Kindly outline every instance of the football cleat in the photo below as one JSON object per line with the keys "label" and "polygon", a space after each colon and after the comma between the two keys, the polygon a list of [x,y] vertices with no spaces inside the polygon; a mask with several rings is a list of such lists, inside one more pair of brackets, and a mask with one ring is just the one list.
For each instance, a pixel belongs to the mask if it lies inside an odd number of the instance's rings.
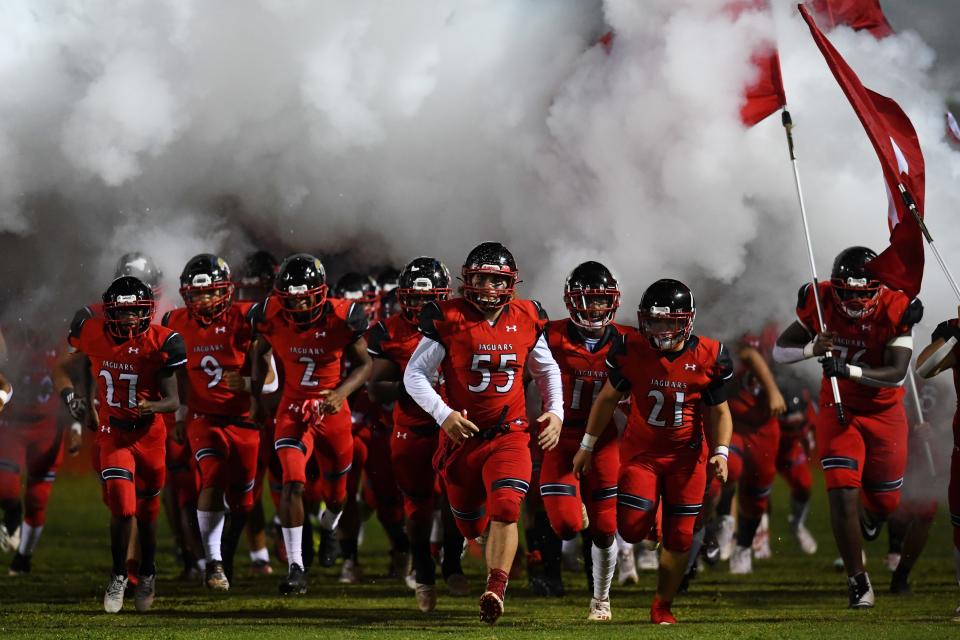
{"label": "football cleat", "polygon": [[128,581],[126,576],[122,575],[113,575],[107,587],[103,600],[104,610],[108,613],[117,613],[122,609],[124,596]]}
{"label": "football cleat", "polygon": [[651,605],[650,617],[653,624],[664,625],[672,625],[678,623],[671,611],[672,602],[664,602],[655,597]]}
{"label": "football cleat", "polygon": [[742,547],[737,545],[730,559],[729,570],[731,575],[746,575],[752,573],[752,558],[753,550],[749,547]]}
{"label": "football cleat", "polygon": [[252,562],[250,572],[254,575],[271,575],[273,571],[270,561],[259,559]]}
{"label": "football cleat", "polygon": [[22,554],[18,551],[12,559],[8,572],[10,576],[17,576],[30,574],[31,568],[31,557]]}
{"label": "football cleat", "polygon": [[307,582],[305,573],[302,567],[294,563],[289,567],[288,576],[280,583],[279,588],[281,595],[302,595],[306,593],[307,589]]}
{"label": "football cleat", "polygon": [[814,555],[817,551],[818,545],[811,533],[803,524],[794,525],[792,515],[789,519],[791,533],[803,553],[807,555]]}
{"label": "football cleat", "polygon": [[874,606],[875,596],[868,576],[865,572],[853,577],[848,577],[848,586],[849,608],[870,608]]}
{"label": "football cleat", "polygon": [[502,615],[504,610],[503,599],[492,591],[486,591],[481,596],[479,602],[481,621],[491,625],[495,624]]}
{"label": "football cleat", "polygon": [[720,526],[716,536],[718,545],[720,549],[720,561],[728,561],[733,552],[735,545],[734,537],[735,525],[735,519],[730,515],[725,515],[721,517]]}
{"label": "football cleat", "polygon": [[659,566],[659,557],[655,546],[648,546],[647,540],[640,543],[640,550],[637,556],[637,568],[641,571],[656,571]]}
{"label": "football cleat", "polygon": [[754,537],[752,545],[755,559],[768,559],[772,557],[772,551],[770,546],[769,521],[767,514],[764,512]]}
{"label": "football cleat", "polygon": [[868,541],[872,541],[878,538],[881,532],[883,521],[877,521],[861,506],[859,514],[859,520],[861,532],[864,540]]}
{"label": "football cleat", "polygon": [[894,572],[897,568],[900,562],[901,554],[897,553],[887,553],[884,559],[884,565],[889,571]]}
{"label": "football cleat", "polygon": [[415,586],[415,596],[418,608],[421,612],[428,613],[432,611],[436,608],[437,600],[437,594],[435,585],[421,584],[417,583]]}
{"label": "football cleat", "polygon": [[446,583],[448,591],[452,596],[461,597],[469,595],[470,591],[470,586],[468,581],[464,574],[460,573],[454,573],[446,577]]}
{"label": "football cleat", "polygon": [[411,568],[404,578],[404,582],[407,587],[412,590],[416,590],[417,585],[415,572],[412,566]]}
{"label": "football cleat", "polygon": [[149,576],[139,576],[139,580],[134,592],[135,607],[138,612],[146,612],[151,608],[155,598],[155,587],[156,575]]}
{"label": "football cleat", "polygon": [[0,551],[7,552],[12,552],[18,550],[20,539],[20,532],[21,530],[19,526],[12,532],[8,531],[5,525],[0,524]]}
{"label": "football cleat", "polygon": [[207,563],[205,570],[205,585],[211,590],[224,592],[229,590],[230,584],[225,572],[222,561],[212,561]]}
{"label": "football cleat", "polygon": [[362,579],[363,571],[358,561],[351,558],[347,558],[343,562],[340,575],[338,582],[342,584],[358,584]]}
{"label": "football cleat", "polygon": [[609,599],[604,600],[600,600],[596,598],[592,598],[587,619],[589,621],[607,621],[612,619],[611,607]]}
{"label": "football cleat", "polygon": [[409,553],[392,550],[390,552],[390,564],[388,572],[388,577],[404,580],[408,576],[412,569],[411,558]]}
{"label": "football cleat", "polygon": [[339,545],[334,531],[320,527],[319,565],[326,568],[333,567],[339,554]]}
{"label": "football cleat", "polygon": [[639,581],[634,554],[631,548],[621,549],[618,553],[618,584],[622,586],[628,584],[637,584]]}
{"label": "football cleat", "polygon": [[908,574],[899,572],[894,572],[891,578],[890,588],[889,589],[892,594],[904,596],[908,596],[913,595],[912,589],[909,584],[908,579]]}

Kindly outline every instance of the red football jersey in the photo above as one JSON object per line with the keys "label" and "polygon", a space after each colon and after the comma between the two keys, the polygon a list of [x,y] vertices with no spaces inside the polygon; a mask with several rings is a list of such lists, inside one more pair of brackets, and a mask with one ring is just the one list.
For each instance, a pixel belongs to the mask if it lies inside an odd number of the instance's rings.
{"label": "red football jersey", "polygon": [[250,405],[250,394],[243,391],[232,391],[221,381],[226,371],[243,372],[253,333],[250,317],[256,305],[249,302],[233,302],[224,315],[213,324],[202,324],[193,318],[187,309],[180,308],[167,312],[163,317],[161,324],[174,330],[182,335],[187,346],[187,361],[186,371],[189,384],[187,404],[192,412],[237,417],[243,417],[248,414]]}
{"label": "red football jersey", "polygon": [[5,409],[2,418],[9,422],[31,422],[56,416],[61,404],[54,391],[52,373],[58,353],[58,346],[42,344],[25,336],[7,333],[6,337],[8,349],[7,360],[4,364],[3,371],[14,388],[15,397]]}
{"label": "red football jersey", "polygon": [[187,359],[183,338],[176,332],[158,325],[150,325],[146,332],[131,339],[119,342],[109,334],[103,317],[83,317],[79,314],[72,324],[68,337],[68,343],[90,359],[92,375],[97,382],[99,407],[98,412],[101,422],[108,421],[121,428],[129,427],[140,418],[137,406],[140,400],[160,400],[158,374],[165,369],[171,369],[186,365]]}
{"label": "red football jersey", "polygon": [[[560,369],[563,389],[564,421],[560,437],[581,440],[585,431],[588,417],[594,400],[608,377],[605,361],[610,348],[619,337],[631,329],[613,324],[608,325],[591,351],[575,324],[568,318],[549,322],[547,326],[547,340],[553,355]],[[617,431],[611,421],[604,433],[604,438],[616,438]]]}
{"label": "red football jersey", "polygon": [[704,404],[715,405],[726,400],[725,384],[733,375],[733,365],[726,348],[719,342],[709,338],[691,335],[680,352],[665,353],[654,349],[642,332],[628,332],[615,341],[608,354],[607,363],[610,382],[619,392],[631,392],[631,407],[621,449],[629,454],[649,452],[658,455],[666,455],[692,449],[700,449],[703,445]]}
{"label": "red football jersey", "polygon": [[441,367],[449,407],[467,414],[467,418],[482,430],[506,426],[513,430],[525,430],[527,426],[523,373],[528,354],[535,347],[549,320],[539,303],[529,300],[513,300],[505,306],[495,322],[491,324],[479,310],[462,297],[426,305],[421,312],[420,329],[425,336],[443,345],[446,351]]}
{"label": "red football jersey", "polygon": [[266,339],[273,350],[274,357],[283,368],[284,376],[282,401],[299,401],[319,397],[319,392],[336,388],[341,380],[341,361],[345,348],[364,336],[368,322],[367,317],[361,306],[352,301],[328,298],[318,319],[308,326],[301,328],[286,317],[280,300],[270,295],[253,313],[253,326],[255,331]]}
{"label": "red football jersey", "polygon": [[[960,342],[953,347],[953,354],[958,364],[952,369],[955,390],[957,401],[957,406],[952,423],[955,447],[960,447]],[[957,329],[958,323],[958,319],[952,319],[939,324],[932,334],[931,341],[935,341],[942,338],[946,341],[952,336]]]}
{"label": "red football jersey", "polygon": [[[760,381],[742,361],[738,360],[735,369],[735,378],[737,383],[736,394],[729,397],[729,404],[734,422],[735,429],[742,426],[752,429],[760,427],[767,423],[770,417],[767,395]],[[771,360],[771,350],[764,344],[759,336],[752,334],[743,335],[738,344],[738,348],[749,347],[756,349],[770,366]]]}
{"label": "red football jersey", "polygon": [[[382,358],[393,362],[403,373],[422,336],[416,326],[397,314],[377,323],[367,334],[368,351],[372,357]],[[399,428],[421,428],[425,426],[436,426],[435,420],[407,395],[402,395],[393,406],[393,425]]]}
{"label": "red football jersey", "polygon": [[[824,320],[830,332],[836,333],[834,355],[844,360],[848,364],[870,368],[883,366],[886,346],[890,341],[899,336],[910,334],[914,322],[910,299],[901,292],[881,287],[876,306],[868,316],[857,319],[851,318],[839,308],[834,300],[830,282],[820,282],[819,295],[823,305]],[[871,387],[846,379],[838,379],[842,404],[861,411],[872,412],[902,402],[904,391],[902,387]],[[798,320],[812,333],[820,333],[820,327],[811,285],[807,284],[800,288],[797,311]],[[831,402],[833,398],[830,381],[824,377],[821,385],[820,402]]]}

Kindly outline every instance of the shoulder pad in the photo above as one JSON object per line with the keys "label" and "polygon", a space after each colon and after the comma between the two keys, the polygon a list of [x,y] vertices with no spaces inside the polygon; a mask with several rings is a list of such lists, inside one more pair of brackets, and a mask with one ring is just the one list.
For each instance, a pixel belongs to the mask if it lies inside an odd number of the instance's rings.
{"label": "shoulder pad", "polygon": [[799,310],[803,309],[806,305],[807,300],[810,295],[810,292],[812,287],[812,283],[806,283],[801,286],[798,292],[797,309]]}
{"label": "shoulder pad", "polygon": [[167,336],[160,350],[164,355],[164,368],[175,368],[185,365],[187,360],[186,347],[183,337],[179,333],[174,331]]}
{"label": "shoulder pad", "polygon": [[370,328],[366,336],[367,344],[367,349],[370,354],[376,356],[383,357],[383,343],[389,340],[390,336],[385,324],[381,321]]}
{"label": "shoulder pad", "polygon": [[369,325],[369,320],[364,310],[360,304],[352,302],[347,310],[345,320],[348,327],[356,332],[362,332],[366,331]]}
{"label": "shoulder pad", "polygon": [[160,324],[165,327],[168,327],[171,314],[172,314],[172,310],[164,313]]}
{"label": "shoulder pad", "polygon": [[423,335],[437,342],[441,342],[437,322],[443,321],[443,313],[437,302],[429,302],[421,309],[418,328]]}
{"label": "shoulder pad", "polygon": [[83,307],[76,312],[71,322],[68,336],[74,338],[78,338],[80,334],[83,324],[89,319],[93,317],[93,314],[89,307]]}
{"label": "shoulder pad", "polygon": [[909,304],[899,320],[900,325],[907,327],[911,327],[920,322],[923,316],[923,305],[919,298],[914,298]]}
{"label": "shoulder pad", "polygon": [[530,299],[532,300],[528,301],[531,303],[536,311],[538,319],[544,322],[549,320],[547,312],[544,309],[539,301]]}
{"label": "shoulder pad", "polygon": [[953,319],[941,322],[932,333],[931,342],[933,342],[939,339],[948,340],[951,336],[957,336],[960,332],[960,328],[958,328],[957,320]]}
{"label": "shoulder pad", "polygon": [[720,380],[725,380],[729,378],[733,375],[734,368],[732,359],[726,347],[723,343],[717,343],[718,345],[716,361],[718,375],[714,378]]}

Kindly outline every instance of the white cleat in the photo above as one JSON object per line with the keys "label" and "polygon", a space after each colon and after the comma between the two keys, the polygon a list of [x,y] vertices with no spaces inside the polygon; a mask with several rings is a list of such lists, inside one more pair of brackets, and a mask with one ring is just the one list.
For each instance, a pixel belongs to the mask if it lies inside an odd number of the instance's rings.
{"label": "white cleat", "polygon": [[345,559],[342,564],[341,573],[338,582],[342,584],[356,584],[360,582],[362,578],[362,569],[358,562],[352,559]]}
{"label": "white cleat", "polygon": [[768,559],[772,557],[772,552],[770,544],[769,523],[768,515],[764,513],[753,540],[753,545],[754,556],[758,559]]}
{"label": "white cleat", "polygon": [[136,610],[142,613],[147,611],[151,608],[155,598],[155,587],[156,575],[150,576],[139,576],[137,585],[134,592]]}
{"label": "white cleat", "polygon": [[622,586],[628,584],[637,584],[639,581],[634,554],[632,549],[629,548],[618,551],[618,584]]}
{"label": "white cleat", "polygon": [[733,552],[735,544],[734,539],[735,523],[734,516],[726,515],[721,517],[720,526],[717,532],[717,541],[720,551],[720,561],[728,561]]}
{"label": "white cleat", "polygon": [[122,575],[113,575],[107,587],[103,600],[104,610],[108,613],[117,613],[122,609],[124,597],[124,593],[127,585],[127,577]]}
{"label": "white cleat", "polygon": [[13,552],[19,549],[21,528],[18,526],[12,533],[8,531],[5,525],[0,524],[0,551],[7,552]]}
{"label": "white cleat", "polygon": [[405,576],[404,581],[407,587],[412,590],[416,590],[418,586],[416,582],[415,576],[415,572],[412,568]]}
{"label": "white cleat", "polygon": [[884,564],[887,569],[892,572],[896,570],[900,562],[901,554],[897,553],[888,553],[884,559]]}
{"label": "white cleat", "polygon": [[954,615],[952,619],[953,622],[957,622],[960,623],[960,606],[959,604],[955,610]]}
{"label": "white cleat", "polygon": [[645,544],[642,544],[640,551],[637,556],[637,566],[640,571],[654,571],[658,570],[659,564],[658,554],[656,549],[647,548]]}
{"label": "white cleat", "polygon": [[753,550],[749,547],[742,547],[737,545],[730,559],[729,570],[732,575],[745,575],[752,574],[752,556]]}
{"label": "white cleat", "polygon": [[437,600],[437,594],[435,585],[421,584],[415,584],[415,596],[418,607],[421,612],[426,613],[432,612],[436,608]]}
{"label": "white cleat", "polygon": [[612,619],[611,607],[609,599],[603,600],[599,600],[596,598],[591,598],[590,607],[587,620],[592,621],[608,621]]}
{"label": "white cleat", "polygon": [[816,541],[808,529],[802,523],[794,527],[791,522],[791,532],[796,542],[804,554],[809,555],[813,555],[817,552],[818,546]]}
{"label": "white cleat", "polygon": [[875,602],[874,591],[866,573],[862,573],[859,582],[856,578],[848,577],[849,608],[861,609],[874,607]]}

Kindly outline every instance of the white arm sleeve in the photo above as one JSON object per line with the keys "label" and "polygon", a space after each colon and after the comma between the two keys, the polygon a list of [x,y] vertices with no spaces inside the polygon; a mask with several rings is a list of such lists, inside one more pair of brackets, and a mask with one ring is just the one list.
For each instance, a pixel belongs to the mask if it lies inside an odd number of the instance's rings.
{"label": "white arm sleeve", "polygon": [[404,371],[403,382],[405,390],[416,403],[434,418],[437,424],[441,425],[453,411],[444,401],[431,384],[431,380],[435,379],[437,371],[446,354],[443,345],[427,337],[422,337]]}
{"label": "white arm sleeve", "polygon": [[279,387],[279,377],[276,372],[277,370],[275,360],[271,349],[269,357],[269,371],[273,373],[273,380],[270,382],[263,385],[262,392],[264,394],[271,394],[277,391]]}
{"label": "white arm sleeve", "polygon": [[534,378],[540,393],[545,411],[550,412],[558,416],[562,422],[564,418],[562,381],[560,370],[547,343],[545,335],[541,334],[534,348],[531,352],[528,361],[529,369]]}

